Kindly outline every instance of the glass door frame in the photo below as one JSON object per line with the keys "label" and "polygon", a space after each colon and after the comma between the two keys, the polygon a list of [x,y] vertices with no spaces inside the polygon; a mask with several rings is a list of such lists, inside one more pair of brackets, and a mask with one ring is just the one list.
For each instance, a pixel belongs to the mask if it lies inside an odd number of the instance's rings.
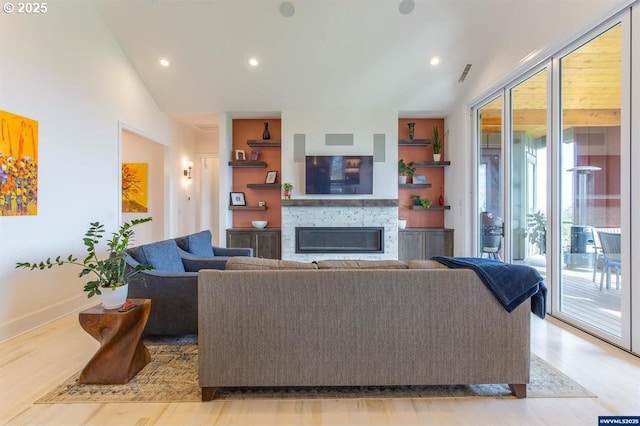
{"label": "glass door frame", "polygon": [[[617,346],[640,354],[640,290],[632,294],[631,284],[640,282],[635,276],[640,274],[640,267],[634,275],[631,261],[632,248],[640,254],[640,226],[632,228],[631,223],[632,209],[640,213],[640,195],[632,198],[631,183],[640,181],[640,168],[632,169],[632,155],[635,164],[640,164],[640,149],[631,149],[632,131],[635,140],[640,144],[640,126],[631,127],[633,112],[633,122],[640,123],[640,105],[631,111],[632,88],[634,97],[640,104],[640,77],[635,77],[635,84],[631,84],[631,9],[625,9],[554,54],[543,60],[526,72],[471,105],[471,134],[473,139],[472,162],[475,171],[472,176],[472,198],[473,212],[472,223],[474,255],[480,256],[479,234],[480,236],[478,182],[480,150],[478,110],[501,95],[503,100],[502,123],[501,167],[503,172],[501,179],[501,191],[504,219],[505,224],[511,224],[510,183],[512,131],[510,91],[516,86],[547,67],[547,155],[549,190],[547,194],[548,241],[547,246],[547,278],[546,283],[549,288],[548,312],[555,317]],[[621,322],[622,328],[621,338],[617,338],[590,325],[560,312],[560,281],[562,272],[561,219],[560,203],[561,161],[559,153],[561,141],[560,59],[618,23],[622,23],[623,41],[621,119],[621,226],[623,230],[622,249],[622,262],[627,265],[622,290]],[[634,10],[633,19],[635,25],[634,44],[637,54],[633,56],[634,69],[640,69],[640,10]],[[513,258],[511,243],[511,230],[505,225],[503,248],[504,261],[511,262]],[[636,314],[632,317],[631,304]]]}
{"label": "glass door frame", "polygon": [[[480,220],[479,188],[480,152],[480,142],[479,138],[481,134],[479,126],[478,112],[486,105],[502,96],[501,127],[502,125],[501,142],[501,149],[500,168],[503,174],[505,169],[504,134],[505,112],[505,89],[503,88],[481,99],[471,109],[471,134],[473,138],[472,162],[474,169],[472,187],[472,202],[474,214],[472,219],[473,239],[473,248],[474,256],[481,257],[480,238],[481,227]],[[504,188],[504,176],[502,176],[499,189],[504,212],[505,216],[507,207],[504,203],[506,199]],[[508,262],[507,257],[506,242],[506,234],[505,239],[502,245],[503,261]],[[503,223],[507,223],[505,217]]]}
{"label": "glass door frame", "polygon": [[[631,98],[630,93],[630,17],[628,10],[608,20],[564,48],[553,56],[551,70],[551,123],[552,133],[549,146],[551,171],[550,181],[552,190],[550,195],[551,215],[550,229],[551,233],[551,257],[549,257],[550,287],[551,301],[548,312],[559,319],[622,348],[631,350],[631,322],[630,317],[631,273],[630,243],[631,217],[631,179],[624,178],[631,175],[630,124]],[[623,31],[622,62],[621,137],[620,143],[621,155],[620,173],[621,195],[622,261],[626,270],[622,285],[621,328],[621,336],[617,337],[587,323],[560,311],[562,263],[561,230],[561,193],[560,189],[562,168],[560,153],[562,140],[561,72],[560,60],[578,48],[620,23]]]}

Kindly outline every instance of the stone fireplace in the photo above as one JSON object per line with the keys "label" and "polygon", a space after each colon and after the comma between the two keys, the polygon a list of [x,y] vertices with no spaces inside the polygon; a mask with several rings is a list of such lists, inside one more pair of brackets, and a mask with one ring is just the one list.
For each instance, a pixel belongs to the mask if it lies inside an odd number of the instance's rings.
{"label": "stone fireplace", "polygon": [[[298,200],[282,200],[282,259],[304,261],[310,261],[326,259],[360,259],[365,260],[398,259],[397,199],[355,199],[351,200],[333,199],[296,199]],[[303,239],[301,247],[299,239],[301,230]]]}

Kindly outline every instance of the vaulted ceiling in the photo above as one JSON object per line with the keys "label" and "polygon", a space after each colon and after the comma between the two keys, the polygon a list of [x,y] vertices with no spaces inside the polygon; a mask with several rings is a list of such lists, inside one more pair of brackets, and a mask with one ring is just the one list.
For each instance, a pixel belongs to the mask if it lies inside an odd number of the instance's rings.
{"label": "vaulted ceiling", "polygon": [[[96,9],[163,111],[200,127],[215,126],[219,112],[251,114],[277,113],[290,109],[396,109],[400,116],[443,117],[461,102],[466,102],[545,48],[573,36],[625,0],[292,0],[284,2],[279,0],[130,0],[126,1],[95,1]],[[465,82],[458,81],[465,64],[473,64]],[[261,63],[255,68],[247,64],[248,57],[256,57]],[[439,65],[431,66],[428,61],[434,56],[442,58]],[[172,64],[165,68],[157,62],[163,56]]]}

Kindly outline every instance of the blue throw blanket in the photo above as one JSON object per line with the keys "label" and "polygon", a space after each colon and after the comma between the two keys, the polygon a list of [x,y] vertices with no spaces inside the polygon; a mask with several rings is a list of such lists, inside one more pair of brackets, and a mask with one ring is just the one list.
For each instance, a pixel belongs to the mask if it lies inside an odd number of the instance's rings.
{"label": "blue throw blanket", "polygon": [[451,268],[465,268],[474,270],[478,276],[490,290],[509,313],[527,299],[531,297],[531,311],[539,317],[544,319],[546,314],[546,300],[547,290],[542,277],[535,268],[524,265],[510,264],[487,258],[457,257],[434,256],[430,258]]}

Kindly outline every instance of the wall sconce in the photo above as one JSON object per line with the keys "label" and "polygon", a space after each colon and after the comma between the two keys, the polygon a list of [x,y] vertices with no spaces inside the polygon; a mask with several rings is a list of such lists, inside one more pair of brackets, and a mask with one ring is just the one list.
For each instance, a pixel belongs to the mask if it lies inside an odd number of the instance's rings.
{"label": "wall sconce", "polygon": [[188,179],[192,179],[192,175],[193,163],[189,161],[188,166],[183,172],[185,178],[186,177]]}

